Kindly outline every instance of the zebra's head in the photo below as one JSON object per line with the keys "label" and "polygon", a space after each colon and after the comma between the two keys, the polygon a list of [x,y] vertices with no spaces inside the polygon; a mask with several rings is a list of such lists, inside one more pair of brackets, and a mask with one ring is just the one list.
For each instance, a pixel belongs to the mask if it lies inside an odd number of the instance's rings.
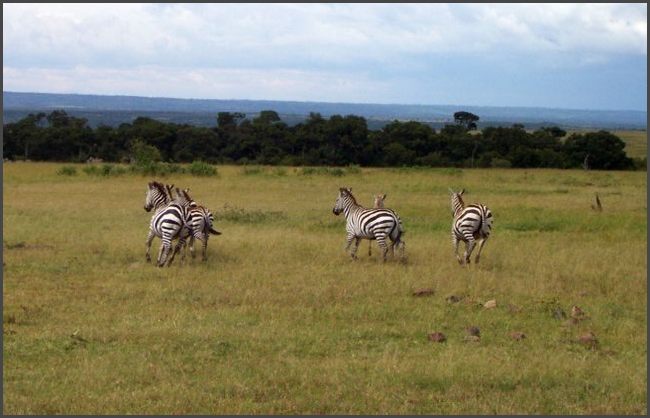
{"label": "zebra's head", "polygon": [[464,202],[461,196],[462,196],[465,191],[464,187],[463,189],[462,189],[458,192],[456,192],[450,188],[449,189],[449,190],[451,194],[451,205],[452,215],[456,215],[456,213],[460,210],[464,208]]}
{"label": "zebra's head", "polygon": [[374,208],[384,208],[384,201],[387,195],[385,194],[381,195],[381,194],[374,196]]}
{"label": "zebra's head", "polygon": [[169,187],[155,181],[148,183],[148,187],[146,193],[144,209],[145,211],[149,212],[155,207],[163,202],[169,202],[169,189],[166,187]]}
{"label": "zebra's head", "polygon": [[197,207],[198,205],[191,197],[189,194],[190,189],[188,188],[187,188],[182,190],[176,189],[177,195],[177,199],[181,200],[181,201],[186,203],[189,207]]}
{"label": "zebra's head", "polygon": [[347,202],[351,200],[355,202],[355,200],[351,192],[351,188],[339,188],[339,194],[335,202],[335,205],[333,209],[333,213],[338,216],[343,211],[345,207]]}

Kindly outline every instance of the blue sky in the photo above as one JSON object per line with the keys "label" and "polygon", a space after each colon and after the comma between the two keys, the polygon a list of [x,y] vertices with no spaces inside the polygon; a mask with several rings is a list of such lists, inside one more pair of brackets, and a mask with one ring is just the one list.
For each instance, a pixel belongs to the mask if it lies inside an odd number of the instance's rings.
{"label": "blue sky", "polygon": [[647,110],[647,4],[343,4],[3,4],[3,90],[10,91],[126,95],[190,98],[287,100],[332,102],[554,107],[558,108]]}

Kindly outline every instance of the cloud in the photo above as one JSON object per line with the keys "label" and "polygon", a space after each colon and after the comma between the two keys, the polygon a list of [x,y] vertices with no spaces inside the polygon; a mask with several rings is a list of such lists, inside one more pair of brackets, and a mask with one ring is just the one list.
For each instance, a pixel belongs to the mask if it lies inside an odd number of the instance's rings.
{"label": "cloud", "polygon": [[362,60],[371,63],[387,62],[403,55],[456,53],[489,54],[506,50],[530,53],[620,54],[624,53],[647,54],[647,7],[643,4],[451,4],[91,4],[44,5],[40,4],[5,4],[3,19],[3,55],[8,65],[52,65],[72,67],[76,65],[187,65],[213,67],[269,66],[274,67],[344,65]]}
{"label": "cloud", "polygon": [[[553,77],[558,77],[557,90],[572,83],[562,74],[595,71],[632,57],[647,57],[647,6],[643,4],[441,4],[437,3],[323,4],[206,4],[202,3],[118,4],[9,4],[3,4],[3,81],[6,90],[155,95],[171,97],[200,97],[414,103],[436,103],[487,100],[494,104],[506,97],[512,102],[535,104],[535,85],[541,76],[548,80],[546,86],[553,86]],[[636,64],[632,88],[646,90],[647,67]]]}

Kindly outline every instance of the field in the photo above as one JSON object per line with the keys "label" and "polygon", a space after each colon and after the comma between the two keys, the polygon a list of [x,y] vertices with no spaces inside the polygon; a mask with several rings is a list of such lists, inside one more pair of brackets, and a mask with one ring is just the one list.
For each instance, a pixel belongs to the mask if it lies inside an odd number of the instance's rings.
{"label": "field", "polygon": [[[647,414],[647,173],[558,170],[382,169],[304,171],[292,168],[218,166],[218,177],[169,176],[158,180],[190,188],[196,200],[213,209],[221,235],[210,240],[207,263],[189,258],[162,270],[144,262],[144,244],[151,215],[143,210],[146,185],[152,178],[136,176],[91,177],[78,170],[77,176],[56,175],[61,164],[6,162],[3,166],[3,414]],[[369,258],[367,241],[362,242],[356,263],[344,253],[345,220],[331,213],[340,186],[350,186],[360,202],[370,205],[373,193],[387,193],[386,205],[399,213],[404,223],[407,261],[380,263],[376,243]],[[460,267],[451,253],[449,188],[466,188],[466,203],[485,202],[494,212],[494,229],[478,264]],[[602,201],[602,213],[591,209],[596,191]],[[444,332],[446,342],[429,341],[429,333]],[[570,310],[576,304],[586,313],[573,320]],[[479,327],[481,338],[472,340],[466,328]],[[420,289],[432,289],[432,295],[413,296]],[[579,340],[591,331],[597,341]],[[511,338],[516,331],[526,334],[522,340]],[[483,307],[489,300],[496,300],[496,308]],[[155,239],[152,253],[156,255],[160,241]]]}
{"label": "field", "polygon": [[637,131],[633,130],[631,131],[613,131],[612,133],[620,137],[626,144],[625,151],[628,156],[632,158],[647,158],[647,130],[639,130]]}

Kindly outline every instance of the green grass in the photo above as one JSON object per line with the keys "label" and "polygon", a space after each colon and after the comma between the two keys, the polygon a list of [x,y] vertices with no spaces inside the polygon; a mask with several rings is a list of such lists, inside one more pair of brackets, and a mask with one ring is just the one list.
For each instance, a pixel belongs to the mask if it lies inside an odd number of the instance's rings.
{"label": "green grass", "polygon": [[[147,182],[154,178],[130,174],[118,176],[57,175],[62,164],[6,163],[4,167],[3,412],[9,414],[647,414],[647,202],[645,172],[615,172],[544,170],[375,169],[313,170],[307,176],[300,170],[219,166],[217,178],[170,174],[162,181],[191,189],[194,198],[214,211],[220,236],[211,238],[205,264],[198,258],[162,270],[144,262],[144,244],[151,215],[142,210]],[[373,193],[388,193],[386,204],[403,218],[408,262],[379,262],[376,242],[370,259],[367,254],[368,242],[362,242],[357,263],[344,254],[345,220],[331,213],[339,186],[351,187],[360,202],[371,205]],[[492,209],[495,219],[493,236],[487,242],[479,266],[459,267],[452,254],[449,233],[451,218],[447,187],[466,189],[466,202],[483,202]],[[574,325],[555,315],[558,308],[568,314],[573,304],[581,307],[589,318]],[[599,345],[591,350],[575,341],[589,330],[597,336]],[[480,327],[481,342],[465,342],[468,326]],[[426,336],[438,330],[448,336],[445,343],[431,343]],[[604,209],[600,214],[590,208],[597,191]],[[434,288],[433,296],[413,297],[413,290]],[[526,333],[521,342],[508,337],[514,330]],[[458,304],[445,301],[450,294],[464,297]],[[481,305],[494,298],[498,307],[486,310]],[[157,238],[151,252],[157,255]]]}

